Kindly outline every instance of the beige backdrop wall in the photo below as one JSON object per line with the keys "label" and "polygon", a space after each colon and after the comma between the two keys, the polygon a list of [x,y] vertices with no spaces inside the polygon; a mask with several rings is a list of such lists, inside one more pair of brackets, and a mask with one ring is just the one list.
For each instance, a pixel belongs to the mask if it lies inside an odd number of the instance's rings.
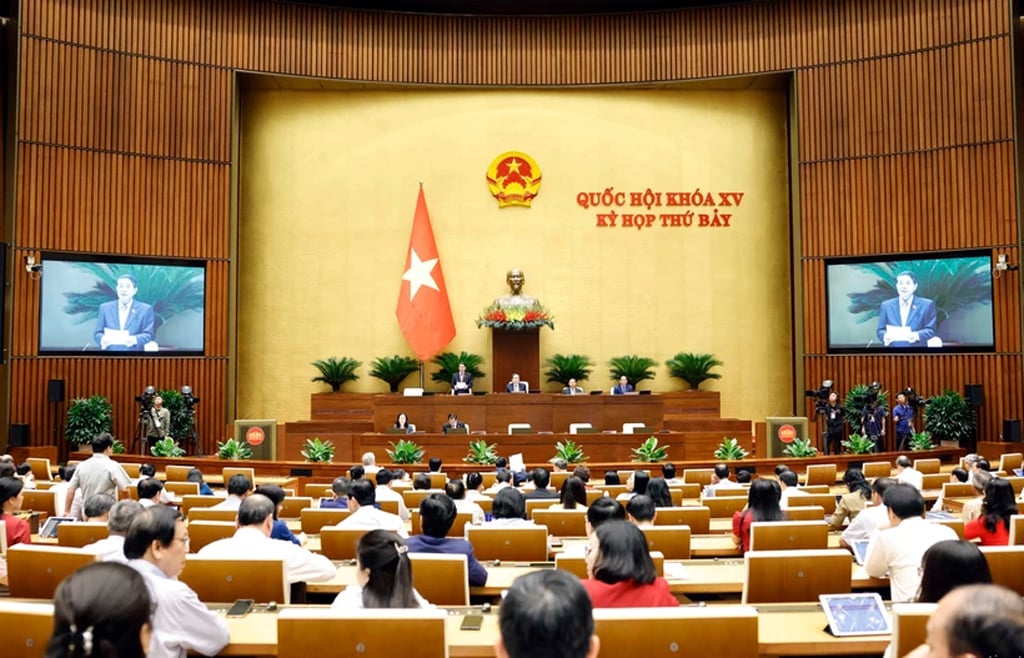
{"label": "beige backdrop wall", "polygon": [[[663,362],[679,351],[711,352],[723,361],[722,380],[703,385],[722,392],[723,415],[754,419],[790,411],[793,384],[786,111],[785,93],[615,89],[585,90],[250,91],[243,94],[240,155],[238,354],[238,417],[271,417],[283,421],[309,418],[309,393],[328,389],[312,382],[311,360],[333,356],[352,356],[368,364],[375,356],[410,353],[398,328],[395,311],[419,181],[423,182],[458,334],[446,350],[490,354],[490,332],[476,327],[474,319],[505,288],[505,270],[516,266],[526,271],[527,291],[555,313],[556,330],[542,330],[541,356],[579,351],[598,363],[585,388],[608,388],[607,359],[634,352]],[[602,192],[609,187],[627,192],[662,192],[711,192],[743,192],[741,205],[716,210],[732,214],[729,228],[663,227],[659,216],[652,228],[597,227],[598,208],[583,209],[576,201],[579,192]],[[507,150],[525,151],[539,163],[544,181],[532,208],[499,208],[485,185],[485,171],[494,157]],[[365,364],[350,391],[384,392],[387,385],[368,376]],[[642,386],[658,391],[682,388],[660,364],[656,379]],[[616,212],[671,213],[712,212],[717,208],[663,208],[615,208]]]}

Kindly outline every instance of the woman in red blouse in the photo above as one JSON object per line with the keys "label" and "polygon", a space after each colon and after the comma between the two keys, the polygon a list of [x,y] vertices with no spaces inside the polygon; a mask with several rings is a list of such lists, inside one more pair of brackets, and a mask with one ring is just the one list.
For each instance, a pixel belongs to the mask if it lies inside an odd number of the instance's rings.
{"label": "woman in red blouse", "polygon": [[735,543],[745,554],[750,548],[750,527],[752,522],[785,521],[786,517],[780,506],[781,492],[780,486],[776,481],[765,478],[758,478],[751,485],[748,497],[748,504],[745,509],[734,514],[732,536]]}
{"label": "woman in red blouse", "polygon": [[964,538],[968,540],[979,539],[982,545],[1009,545],[1009,537],[1010,517],[1018,512],[1012,485],[1008,480],[1000,478],[993,478],[988,483],[985,488],[982,506],[982,516],[966,523],[964,529]]}
{"label": "woman in red blouse", "polygon": [[31,543],[31,531],[27,521],[13,515],[21,509],[23,498],[22,490],[23,486],[21,481],[11,477],[2,477],[0,481],[0,508],[2,512],[0,516],[5,523],[7,543],[8,547],[22,543]]}
{"label": "woman in red blouse", "polygon": [[680,605],[677,600],[670,592],[665,578],[658,577],[643,532],[633,524],[623,521],[609,521],[597,527],[591,538],[592,545],[586,557],[588,579],[582,581],[591,598],[594,608],[645,607],[671,607]]}

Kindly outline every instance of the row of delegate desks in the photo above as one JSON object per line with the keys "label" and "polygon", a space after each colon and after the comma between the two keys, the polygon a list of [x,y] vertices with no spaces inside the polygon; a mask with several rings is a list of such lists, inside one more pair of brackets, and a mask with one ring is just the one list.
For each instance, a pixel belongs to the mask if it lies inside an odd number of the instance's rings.
{"label": "row of delegate desks", "polygon": [[[824,631],[826,619],[818,604],[770,604],[752,606],[758,610],[758,655],[763,658],[779,656],[842,656],[882,654],[890,642],[890,636],[872,636],[837,638]],[[218,655],[227,656],[277,656],[277,634],[276,613],[259,610],[243,618],[227,619],[232,642]],[[465,631],[460,628],[464,613],[480,609],[451,609],[446,625],[446,632],[449,654],[453,658],[494,658],[494,645],[500,635],[497,609],[483,615],[483,623],[479,631]],[[664,651],[648,651],[641,640],[637,641],[637,655],[649,654],[664,655]],[[694,638],[694,645],[700,646],[699,638]]]}

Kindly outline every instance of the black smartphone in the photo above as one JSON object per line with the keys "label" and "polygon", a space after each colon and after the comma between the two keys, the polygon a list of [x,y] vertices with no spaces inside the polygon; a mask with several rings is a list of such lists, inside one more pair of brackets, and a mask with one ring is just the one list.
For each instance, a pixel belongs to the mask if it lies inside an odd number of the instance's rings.
{"label": "black smartphone", "polygon": [[467,614],[464,618],[461,624],[460,629],[464,631],[480,631],[483,621],[483,616],[479,614]]}
{"label": "black smartphone", "polygon": [[237,599],[227,613],[227,617],[244,617],[251,611],[254,605],[254,599]]}

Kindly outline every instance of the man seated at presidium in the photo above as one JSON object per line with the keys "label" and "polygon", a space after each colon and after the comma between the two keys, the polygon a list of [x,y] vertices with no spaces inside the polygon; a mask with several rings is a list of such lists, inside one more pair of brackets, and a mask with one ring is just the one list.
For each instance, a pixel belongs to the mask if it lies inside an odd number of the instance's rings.
{"label": "man seated at presidium", "polygon": [[152,305],[133,301],[138,290],[136,279],[132,275],[124,274],[118,277],[116,284],[117,300],[100,303],[97,322],[94,332],[94,339],[103,350],[118,351],[142,351],[145,345],[154,339],[155,331],[155,314]]}
{"label": "man seated at presidium", "polygon": [[524,382],[520,382],[520,376],[518,373],[514,373],[510,382],[506,386],[506,393],[528,393],[528,385]]}
{"label": "man seated at presidium", "polygon": [[441,433],[447,434],[452,430],[462,430],[466,429],[465,423],[459,421],[456,413],[453,412],[448,415],[448,421],[442,426]]}
{"label": "man seated at presidium", "polygon": [[458,365],[458,372],[453,374],[451,382],[451,395],[472,394],[472,374],[467,371],[465,364],[460,362]]}
{"label": "man seated at presidium", "polygon": [[634,387],[628,382],[628,378],[624,375],[619,378],[619,382],[612,390],[612,395],[622,395],[634,392]]}
{"label": "man seated at presidium", "polygon": [[902,271],[897,276],[895,284],[898,297],[880,303],[879,318],[876,332],[885,347],[926,347],[927,341],[935,336],[937,320],[936,306],[933,300],[915,296],[918,284],[915,274],[909,271]]}
{"label": "man seated at presidium", "polygon": [[575,378],[569,378],[567,385],[562,390],[562,394],[567,395],[577,395],[584,394],[584,389],[578,386]]}

